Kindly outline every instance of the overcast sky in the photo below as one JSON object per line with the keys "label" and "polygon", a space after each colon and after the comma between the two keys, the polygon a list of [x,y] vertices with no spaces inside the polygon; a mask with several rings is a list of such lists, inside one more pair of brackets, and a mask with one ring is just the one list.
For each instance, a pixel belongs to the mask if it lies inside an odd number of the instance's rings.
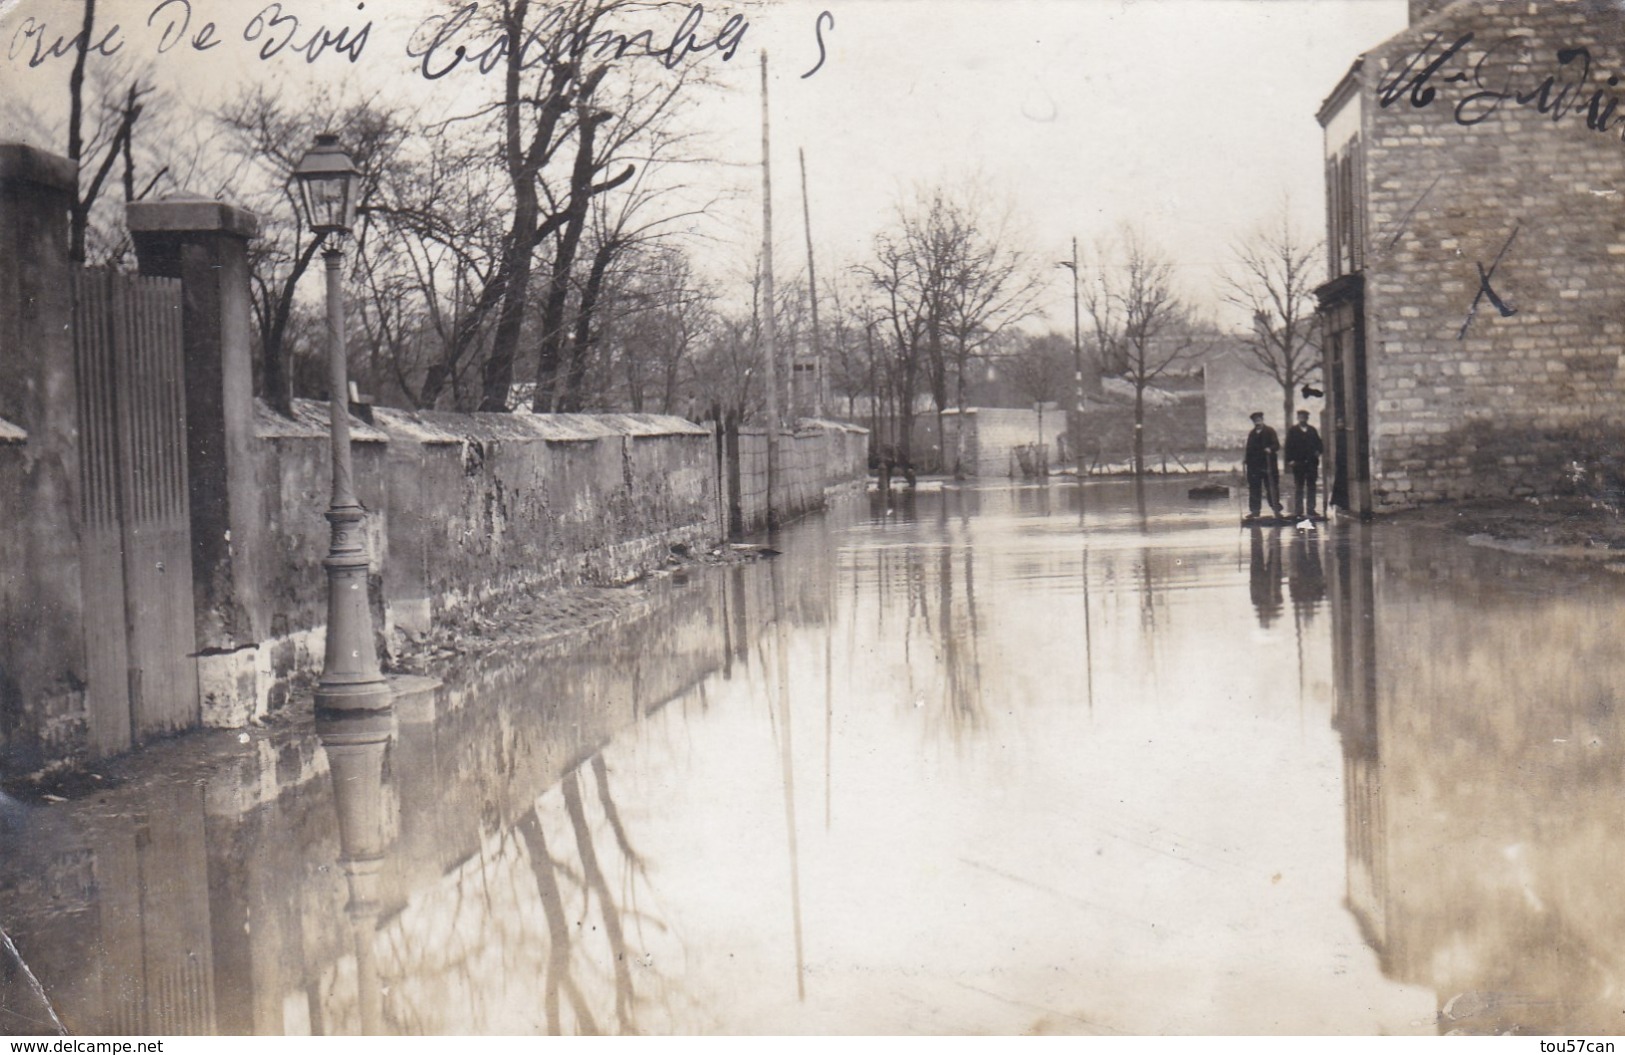
{"label": "overcast sky", "polygon": [[[748,9],[749,28],[733,60],[700,59],[735,91],[707,96],[697,116],[712,132],[711,152],[735,163],[698,178],[735,190],[738,199],[718,211],[713,252],[721,271],[750,256],[758,240],[760,135],[757,55],[764,47],[770,55],[778,267],[787,274],[804,266],[797,149],[806,149],[819,267],[831,269],[860,260],[897,200],[919,185],[979,182],[995,207],[1009,209],[1038,258],[1060,260],[1075,234],[1085,246],[1125,222],[1137,223],[1178,262],[1188,294],[1212,304],[1213,268],[1226,257],[1228,245],[1290,199],[1293,216],[1317,237],[1322,223],[1321,138],[1313,113],[1357,55],[1405,26],[1405,0],[788,0]],[[256,0],[191,0],[190,35],[214,19],[221,44],[199,55],[182,43],[156,58],[157,75],[193,102],[217,99],[248,80],[273,80],[292,93],[342,80],[394,86],[418,99],[449,107],[474,79],[459,72],[428,84],[405,52],[411,29],[437,7],[422,0],[371,0],[364,10],[316,0],[285,0],[280,11],[302,18],[296,42],[316,24],[359,26],[376,19],[360,62],[329,54],[310,64],[288,51],[262,62],[242,34],[262,5]],[[0,0],[0,26],[7,44],[0,80],[4,94],[50,105],[64,96],[70,60],[27,66],[36,43],[75,32],[78,4],[69,0]],[[163,0],[101,0],[102,24],[122,23],[128,58],[155,55],[161,32],[187,5],[174,0],[147,24]],[[1059,271],[1049,305],[1057,327],[1070,328],[1070,288]],[[698,35],[712,35],[734,8],[709,4]],[[0,116],[0,137],[31,136],[13,120]],[[820,59],[818,16],[824,10],[822,68],[802,78]]]}

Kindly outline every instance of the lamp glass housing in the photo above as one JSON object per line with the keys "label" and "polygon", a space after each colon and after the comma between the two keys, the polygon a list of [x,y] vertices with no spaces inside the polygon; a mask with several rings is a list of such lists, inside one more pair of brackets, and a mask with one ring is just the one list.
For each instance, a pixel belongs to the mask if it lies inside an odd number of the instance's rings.
{"label": "lamp glass housing", "polygon": [[293,173],[298,182],[306,220],[311,229],[319,233],[347,233],[353,226],[360,173],[349,156],[339,145],[337,135],[324,133],[317,136],[316,143],[300,160]]}

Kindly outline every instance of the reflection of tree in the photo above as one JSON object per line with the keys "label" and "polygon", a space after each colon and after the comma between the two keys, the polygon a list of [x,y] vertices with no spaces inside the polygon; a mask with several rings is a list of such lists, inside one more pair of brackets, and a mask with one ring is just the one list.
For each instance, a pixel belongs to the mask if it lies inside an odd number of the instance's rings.
{"label": "reflection of tree", "polygon": [[595,754],[590,761],[601,806],[615,839],[618,848],[634,872],[640,874],[645,871],[644,861],[631,845],[619,812],[610,792],[607,767],[602,754]]}
{"label": "reflection of tree", "polygon": [[[548,946],[543,975],[543,1004],[548,1032],[559,1036],[569,1028],[584,1035],[600,1035],[605,1026],[595,1008],[604,1007],[603,996],[613,987],[614,1029],[623,1035],[641,1032],[640,1011],[652,999],[668,1000],[663,978],[649,970],[640,972],[642,994],[632,975],[632,963],[647,961],[628,936],[657,921],[637,908],[639,881],[647,877],[644,861],[634,847],[612,794],[609,770],[602,754],[594,754],[582,765],[568,771],[558,786],[572,854],[555,857],[561,842],[546,835],[543,806],[527,811],[515,827],[524,846],[546,928]],[[611,836],[604,847],[599,845],[582,786],[583,768],[590,769],[602,822]],[[618,860],[622,875],[618,896],[607,863]],[[608,948],[590,949],[587,938],[601,932]],[[575,1021],[565,1021],[566,1004]],[[566,907],[579,898],[579,910]]]}
{"label": "reflection of tree", "polygon": [[938,623],[946,677],[947,713],[950,726],[956,738],[975,731],[985,719],[974,611],[971,547],[964,547],[967,598],[965,612],[961,613],[954,600],[954,547],[944,544],[940,550],[938,574],[939,610]]}
{"label": "reflection of tree", "polygon": [[631,1016],[632,985],[625,938],[615,901],[602,872],[583,808],[579,784],[579,769],[566,775],[562,785],[564,804],[574,835],[588,894],[596,894],[599,898],[606,934],[611,946],[616,993],[615,1005],[617,1021],[623,1033],[633,1032]]}
{"label": "reflection of tree", "polygon": [[1252,527],[1250,534],[1250,595],[1260,626],[1266,630],[1279,618],[1284,608],[1281,584],[1281,543],[1279,530],[1271,530],[1266,538],[1262,527]]}
{"label": "reflection of tree", "polygon": [[569,996],[582,1033],[597,1036],[600,1031],[570,970],[571,933],[565,914],[563,898],[555,871],[557,866],[549,854],[545,835],[537,811],[529,811],[520,819],[517,829],[524,842],[535,877],[549,936],[548,958],[544,978],[544,1005],[549,1034],[562,1035],[560,991]]}

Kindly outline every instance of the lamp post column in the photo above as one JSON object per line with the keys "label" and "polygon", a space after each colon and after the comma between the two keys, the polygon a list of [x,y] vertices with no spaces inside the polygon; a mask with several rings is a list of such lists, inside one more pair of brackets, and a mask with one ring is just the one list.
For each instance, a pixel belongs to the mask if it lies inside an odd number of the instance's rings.
{"label": "lamp post column", "polygon": [[365,513],[355,494],[351,458],[344,310],[341,282],[342,250],[334,243],[324,250],[329,346],[330,425],[332,452],[332,492],[326,517],[331,528],[329,553],[323,562],[328,578],[328,616],[324,665],[314,697],[317,711],[381,710],[391,705],[389,690],[379,668],[374,640],[368,586],[369,555],[365,529]]}
{"label": "lamp post column", "polygon": [[1071,267],[1073,285],[1074,329],[1074,360],[1076,397],[1074,415],[1076,427],[1073,433],[1078,480],[1081,488],[1084,477],[1085,467],[1082,438],[1083,414],[1085,402],[1084,369],[1081,341],[1080,281],[1077,239],[1073,236]]}

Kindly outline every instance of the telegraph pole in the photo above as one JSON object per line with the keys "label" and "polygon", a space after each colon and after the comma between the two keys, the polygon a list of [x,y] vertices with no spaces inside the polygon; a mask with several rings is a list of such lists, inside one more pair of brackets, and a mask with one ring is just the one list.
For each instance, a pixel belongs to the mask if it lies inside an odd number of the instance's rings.
{"label": "telegraph pole", "polygon": [[773,242],[772,225],[768,73],[767,56],[764,48],[760,55],[762,114],[762,177],[763,181],[762,316],[761,330],[765,357],[765,382],[767,393],[767,450],[766,525],[769,531],[775,530],[778,522],[774,503],[778,469],[778,452],[780,420],[776,362],[776,340],[774,278],[772,256]]}
{"label": "telegraph pole", "polygon": [[814,417],[823,418],[828,397],[828,388],[825,356],[820,334],[814,253],[810,221],[810,201],[808,195],[805,156],[804,150],[798,149],[804,210],[804,224],[808,264],[809,299],[815,367],[817,374],[814,391]]}

